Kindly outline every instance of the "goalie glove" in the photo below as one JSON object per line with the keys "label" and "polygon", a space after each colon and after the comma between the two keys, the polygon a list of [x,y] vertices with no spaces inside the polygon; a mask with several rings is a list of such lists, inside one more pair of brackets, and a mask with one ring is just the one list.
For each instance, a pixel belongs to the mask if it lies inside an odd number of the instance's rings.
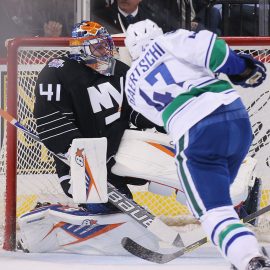
{"label": "goalie glove", "polygon": [[255,59],[251,56],[246,54],[239,54],[238,56],[244,59],[247,65],[246,70],[242,73],[238,75],[228,75],[228,76],[230,80],[233,84],[242,86],[244,88],[252,87],[256,87],[258,86],[265,80],[266,76],[266,69],[263,63]]}

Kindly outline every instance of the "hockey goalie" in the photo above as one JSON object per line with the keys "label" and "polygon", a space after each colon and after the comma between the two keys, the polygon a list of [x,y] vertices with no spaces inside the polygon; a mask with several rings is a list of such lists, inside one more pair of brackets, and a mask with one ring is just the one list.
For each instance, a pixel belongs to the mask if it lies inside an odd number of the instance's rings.
{"label": "hockey goalie", "polygon": [[[35,209],[19,217],[20,233],[19,247],[28,252],[51,252],[57,250],[67,250],[71,252],[88,254],[125,255],[129,253],[121,246],[121,238],[128,236],[152,250],[159,250],[159,239],[133,219],[124,213],[102,214],[91,214],[87,209],[80,207],[72,207],[59,204],[55,205],[40,205]],[[174,160],[174,150],[168,136],[159,132],[148,131],[126,130],[115,158],[116,163],[112,169],[116,175],[145,179],[149,181],[148,187],[150,192],[161,194],[166,196],[176,192],[178,201],[185,205],[185,197],[178,180]],[[94,162],[100,166],[94,166],[92,173],[97,179],[95,192],[90,193],[90,199],[85,197],[85,186],[77,179],[81,179],[79,170],[81,163],[75,150],[83,147],[74,141],[71,153],[74,157],[71,162],[71,175],[73,196],[76,203],[103,202],[107,202],[106,176],[100,172],[106,171],[105,153],[101,154],[106,148],[97,147],[97,142],[84,144],[85,149],[89,146],[89,156],[93,157],[94,149],[97,149],[99,161]],[[241,169],[231,189],[232,198],[235,206],[246,200],[249,190],[253,185],[253,174],[256,163],[255,159],[247,157],[242,165]],[[104,146],[104,142],[100,143]]]}

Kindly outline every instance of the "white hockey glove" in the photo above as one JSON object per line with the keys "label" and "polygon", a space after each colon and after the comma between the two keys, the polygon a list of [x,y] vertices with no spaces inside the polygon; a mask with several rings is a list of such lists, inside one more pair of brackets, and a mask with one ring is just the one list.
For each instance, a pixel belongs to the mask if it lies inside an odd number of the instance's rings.
{"label": "white hockey glove", "polygon": [[265,80],[266,76],[266,68],[263,63],[255,59],[251,56],[246,54],[239,54],[238,56],[244,59],[247,65],[247,67],[245,71],[241,74],[237,75],[228,75],[228,76],[230,80],[233,84],[242,86],[244,88],[252,87],[256,87],[258,86]]}

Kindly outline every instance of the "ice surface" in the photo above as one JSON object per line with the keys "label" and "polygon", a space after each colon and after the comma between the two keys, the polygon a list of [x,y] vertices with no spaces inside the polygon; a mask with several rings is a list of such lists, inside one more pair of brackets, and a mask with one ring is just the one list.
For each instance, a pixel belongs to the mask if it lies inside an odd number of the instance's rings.
{"label": "ice surface", "polygon": [[98,256],[63,253],[30,254],[19,252],[9,252],[1,250],[0,253],[0,263],[1,269],[10,270],[65,270],[82,270],[86,269],[89,270],[93,269],[98,270],[104,269],[113,270],[160,270],[158,269],[167,270],[200,270],[204,269],[211,270],[221,270],[230,269],[229,265],[219,254],[214,248],[208,245],[200,248],[184,256],[164,265],[159,265],[154,263],[148,262],[133,256]]}

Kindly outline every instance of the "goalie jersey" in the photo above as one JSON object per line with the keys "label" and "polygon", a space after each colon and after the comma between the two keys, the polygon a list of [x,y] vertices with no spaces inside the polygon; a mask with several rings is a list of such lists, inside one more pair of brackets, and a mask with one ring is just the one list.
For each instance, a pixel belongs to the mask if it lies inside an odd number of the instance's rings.
{"label": "goalie jersey", "polygon": [[[134,119],[133,124],[139,127],[151,127],[154,125],[133,111],[128,104],[124,92],[125,75],[129,67],[118,60],[116,63],[114,76],[104,76],[82,63],[65,57],[50,60],[39,74],[36,84],[35,91],[36,101],[35,99],[34,113],[37,123],[37,130],[40,138],[47,148],[57,154],[67,152],[73,139],[76,138],[90,138],[107,137],[108,141],[107,157],[108,159],[116,153],[122,136],[125,129],[129,128],[129,121]],[[55,159],[57,172],[59,177],[66,175],[69,170],[67,166]]]}
{"label": "goalie jersey", "polygon": [[223,104],[227,105],[239,98],[239,94],[233,88],[230,83],[224,80],[220,80],[216,77],[216,73],[221,72],[227,74],[239,74],[244,71],[245,67],[244,61],[234,53],[222,39],[218,39],[214,33],[205,30],[197,33],[181,29],[177,31],[168,33],[160,36],[153,40],[137,60],[133,62],[131,67],[127,75],[127,81],[125,89],[129,104],[137,111],[141,113],[157,125],[164,126],[174,141],[176,141],[188,130],[198,122]]}

